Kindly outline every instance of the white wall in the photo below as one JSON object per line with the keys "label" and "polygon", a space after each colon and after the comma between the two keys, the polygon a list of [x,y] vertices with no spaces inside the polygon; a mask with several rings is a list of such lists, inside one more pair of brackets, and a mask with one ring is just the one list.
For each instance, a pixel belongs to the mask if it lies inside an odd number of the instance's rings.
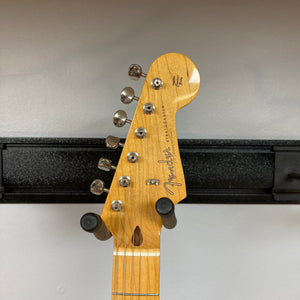
{"label": "white wall", "polygon": [[[119,92],[126,85],[132,85],[139,95],[144,80],[133,82],[127,76],[127,65],[137,62],[146,70],[157,56],[167,52],[181,52],[190,57],[199,67],[202,83],[199,95],[191,104],[178,113],[177,124],[179,138],[259,138],[300,139],[300,5],[298,1],[156,1],[145,1],[39,0],[0,0],[0,136],[23,136],[104,137],[109,134],[125,137],[128,129],[113,128],[111,118],[114,111],[123,107],[132,117],[135,108],[134,104],[125,107],[119,100]],[[162,234],[161,299],[254,300],[288,300],[299,299],[300,256],[299,249],[300,212],[298,206],[242,206],[182,205],[177,207],[178,227]],[[0,205],[0,300],[110,299],[112,241],[101,243],[80,230],[78,223],[82,214],[88,211],[101,212],[101,205]]]}
{"label": "white wall", "polygon": [[[140,91],[143,82],[132,82],[127,75],[127,69],[130,63],[139,63],[147,70],[156,57],[167,52],[181,52],[190,57],[199,68],[202,78],[202,85],[198,97],[178,114],[178,137],[211,138],[298,138],[300,127],[299,119],[300,75],[300,23],[299,12],[300,6],[298,1],[177,1],[138,0],[124,1],[74,1],[0,0],[0,136],[49,136],[102,137],[109,133],[126,137],[127,129],[113,128],[111,119],[113,112],[125,106],[119,102],[119,92],[125,86],[130,84]],[[135,105],[124,107],[132,116]]]}
{"label": "white wall", "polygon": [[[300,296],[299,278],[300,274],[300,233],[300,206],[295,206],[179,205],[176,207],[178,226],[170,232],[163,228],[161,239],[161,300],[203,299],[212,300],[271,300],[298,300]],[[101,242],[82,230],[79,225],[80,216],[89,211],[101,211],[102,205],[2,205],[0,211],[0,300],[55,300],[110,299],[112,268],[112,240]]]}

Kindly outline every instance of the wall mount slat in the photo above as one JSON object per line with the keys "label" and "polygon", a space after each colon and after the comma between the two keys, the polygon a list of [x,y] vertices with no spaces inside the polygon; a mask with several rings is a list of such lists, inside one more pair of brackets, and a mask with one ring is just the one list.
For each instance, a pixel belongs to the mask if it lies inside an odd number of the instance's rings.
{"label": "wall mount slat", "polygon": [[[300,181],[297,177],[300,167],[300,140],[205,140],[181,139],[179,144],[186,180],[188,197],[182,202],[187,203],[210,203],[289,204],[295,203],[300,204]],[[112,179],[113,173],[100,171],[97,167],[98,159],[103,156],[111,159],[116,164],[122,150],[112,150],[106,148],[104,139],[50,138],[0,138],[0,203],[101,203],[105,201],[105,195],[95,196],[89,192],[89,185],[96,177],[104,180],[108,188]],[[283,160],[279,158],[283,155],[288,155],[288,159]],[[290,173],[294,174],[295,179],[288,177]]]}

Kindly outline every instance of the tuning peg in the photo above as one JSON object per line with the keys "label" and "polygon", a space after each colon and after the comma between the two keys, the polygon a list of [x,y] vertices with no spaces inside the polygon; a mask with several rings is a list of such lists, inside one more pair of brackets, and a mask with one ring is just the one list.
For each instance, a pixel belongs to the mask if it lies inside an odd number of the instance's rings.
{"label": "tuning peg", "polygon": [[113,136],[108,136],[106,139],[105,144],[106,142],[106,147],[113,149],[117,149],[119,147],[117,146],[124,147],[124,144],[119,141],[121,140],[117,137]]}
{"label": "tuning peg", "polygon": [[80,224],[83,230],[94,234],[96,238],[103,241],[109,239],[112,235],[108,229],[107,228],[104,222],[100,216],[94,213],[85,213],[87,214],[83,215],[80,221]]}
{"label": "tuning peg", "polygon": [[161,198],[156,202],[156,203],[155,207],[157,212],[161,217],[162,223],[167,229],[171,229],[175,227],[177,223],[177,221],[175,213],[175,208],[174,203],[168,198],[163,198],[165,197]]}
{"label": "tuning peg", "polygon": [[102,159],[101,157],[98,163],[98,167],[100,170],[107,171],[107,172],[111,170],[116,170],[116,166],[112,165],[112,161],[108,159],[102,157]]}
{"label": "tuning peg", "polygon": [[131,64],[128,71],[128,75],[133,79],[137,79],[136,80],[140,78],[141,77],[145,77],[148,75],[142,72],[142,67],[140,65],[136,64]]}
{"label": "tuning peg", "polygon": [[120,127],[124,126],[127,123],[131,124],[132,121],[128,119],[127,120],[127,115],[125,111],[121,110],[119,110],[114,114],[113,118],[113,122],[115,126]]}
{"label": "tuning peg", "polygon": [[105,188],[104,182],[103,181],[99,179],[95,179],[91,184],[90,186],[90,190],[93,194],[97,195],[101,195],[104,192],[108,193],[109,191],[109,189]]}
{"label": "tuning peg", "polygon": [[135,93],[133,88],[129,87],[125,87],[121,92],[121,102],[125,103],[123,104],[128,104],[132,102],[134,100],[138,101],[139,99],[139,98],[135,96]]}

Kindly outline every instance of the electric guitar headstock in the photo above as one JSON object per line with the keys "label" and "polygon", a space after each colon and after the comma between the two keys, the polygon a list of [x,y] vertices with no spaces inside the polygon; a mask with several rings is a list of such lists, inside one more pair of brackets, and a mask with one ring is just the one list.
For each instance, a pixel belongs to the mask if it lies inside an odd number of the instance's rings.
{"label": "electric guitar headstock", "polygon": [[99,195],[105,190],[108,194],[101,216],[89,213],[82,217],[81,224],[86,231],[93,232],[99,239],[104,240],[113,235],[114,244],[112,299],[117,300],[136,296],[147,299],[159,299],[159,277],[160,233],[162,225],[168,228],[172,228],[177,224],[173,206],[186,197],[186,186],[179,151],[176,130],[176,114],[178,110],[192,101],[200,89],[200,75],[194,63],[184,55],[176,53],[168,53],[157,58],[152,64],[147,75],[143,73],[141,67],[137,65],[131,65],[128,72],[130,77],[137,79],[145,76],[145,81],[140,98],[136,97],[132,88],[124,88],[121,93],[121,100],[125,105],[137,100],[137,107],[133,120],[128,120],[125,112],[121,110],[114,113],[113,122],[118,128],[130,123],[130,128],[125,144],[121,144],[118,138],[109,136],[106,141],[107,146],[112,148],[123,147],[121,155],[117,166],[113,166],[109,159],[101,158],[98,165],[100,169],[107,171],[114,169],[115,173],[109,191],[104,188],[104,183],[99,179],[94,180],[91,186],[92,193]]}

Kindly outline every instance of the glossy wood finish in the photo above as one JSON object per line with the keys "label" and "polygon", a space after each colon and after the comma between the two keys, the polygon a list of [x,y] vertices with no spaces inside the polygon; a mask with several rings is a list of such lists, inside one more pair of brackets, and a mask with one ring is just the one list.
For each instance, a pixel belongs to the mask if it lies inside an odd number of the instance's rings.
{"label": "glossy wood finish", "polygon": [[[155,209],[155,202],[162,197],[169,197],[175,204],[186,197],[186,189],[177,140],[175,116],[178,110],[192,101],[198,92],[200,85],[200,75],[194,63],[184,55],[176,53],[169,53],[160,57],[153,62],[147,75],[137,108],[118,164],[102,214],[102,218],[114,237],[114,261],[112,299],[125,299],[122,297],[140,297],[158,299],[159,289],[159,261],[161,220]],[[138,225],[142,235],[142,243],[136,247],[132,241],[133,233]],[[123,208],[120,213],[112,211],[111,204],[113,200],[122,200]],[[135,131],[139,126],[147,129],[147,136],[143,139],[136,138]],[[129,176],[131,180],[130,186],[125,188],[120,186],[119,178],[124,175]],[[145,114],[143,110],[144,104],[149,102],[155,105],[155,110],[153,114]],[[130,163],[127,158],[127,154],[131,151],[139,153],[139,160],[135,163]],[[163,88],[156,90],[151,85],[151,81],[157,77],[163,80]],[[152,178],[159,179],[159,185],[147,185],[146,181]]]}

